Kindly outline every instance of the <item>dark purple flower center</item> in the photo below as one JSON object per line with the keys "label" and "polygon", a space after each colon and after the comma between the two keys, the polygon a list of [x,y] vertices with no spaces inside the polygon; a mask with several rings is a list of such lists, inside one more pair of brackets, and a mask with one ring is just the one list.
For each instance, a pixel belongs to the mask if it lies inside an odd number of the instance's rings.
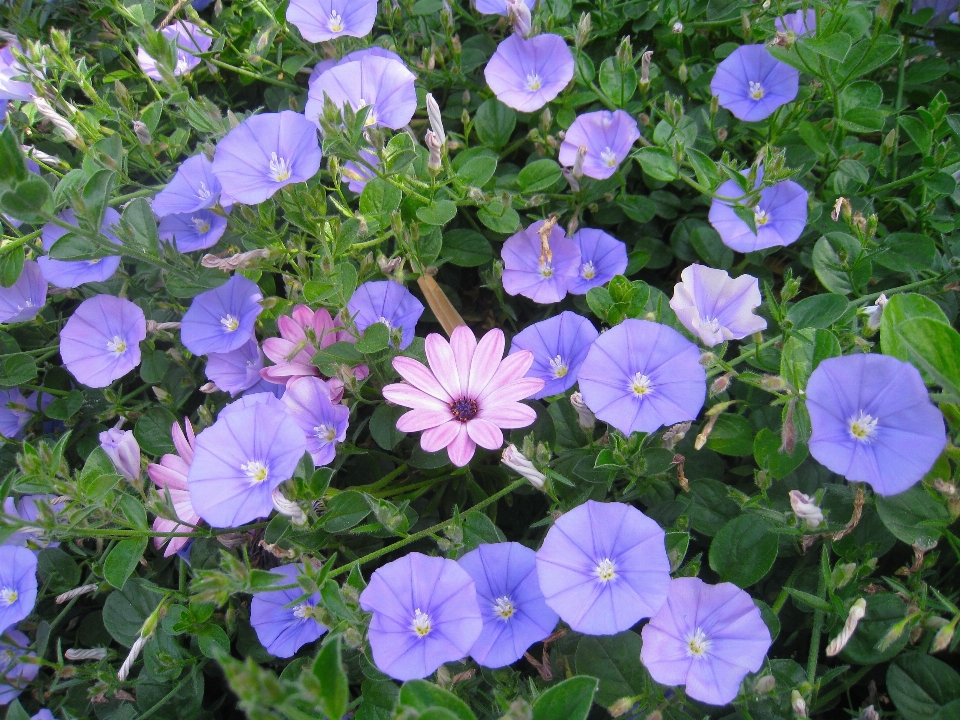
{"label": "dark purple flower center", "polygon": [[464,423],[474,418],[477,414],[479,409],[476,401],[468,398],[463,398],[453,401],[449,406],[455,420],[459,421]]}

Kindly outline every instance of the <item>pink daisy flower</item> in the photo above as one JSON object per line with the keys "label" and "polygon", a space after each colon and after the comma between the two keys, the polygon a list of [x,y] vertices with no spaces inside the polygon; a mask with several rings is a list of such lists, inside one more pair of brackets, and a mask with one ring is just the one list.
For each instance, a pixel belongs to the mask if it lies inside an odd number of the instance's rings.
{"label": "pink daisy flower", "polygon": [[[172,439],[178,454],[165,454],[159,464],[149,464],[147,470],[149,476],[163,495],[164,488],[169,491],[175,513],[178,519],[192,525],[199,525],[202,521],[193,508],[190,498],[187,481],[187,475],[193,459],[195,443],[195,434],[189,419],[185,418],[186,435],[176,422],[172,427]],[[153,522],[153,530],[160,533],[183,532],[190,532],[192,528],[184,526],[175,520],[158,517]],[[179,551],[192,539],[187,537],[175,537],[170,539],[164,554],[167,558]],[[161,548],[169,539],[165,537],[154,537],[156,549]]]}
{"label": "pink daisy flower", "polygon": [[293,309],[292,316],[281,316],[278,320],[279,338],[267,338],[263,344],[263,353],[277,365],[263,368],[260,376],[269,382],[285,385],[289,379],[304,376],[320,376],[320,371],[311,363],[318,350],[333,344],[337,339],[337,328],[329,312],[325,309],[320,309],[315,312],[304,305],[298,305]]}
{"label": "pink daisy flower", "polygon": [[445,447],[451,460],[456,466],[464,466],[472,459],[477,445],[490,450],[499,449],[503,443],[502,428],[519,428],[531,425],[537,419],[534,410],[518,401],[532,396],[543,388],[544,382],[541,378],[523,377],[534,361],[533,353],[526,350],[514,353],[504,358],[505,340],[502,330],[492,329],[478,342],[469,327],[461,326],[454,329],[449,343],[439,334],[428,334],[424,345],[430,368],[411,358],[397,356],[392,364],[406,382],[385,386],[382,393],[388,401],[413,409],[398,418],[397,429],[403,432],[423,431],[421,446],[425,452],[436,452]]}

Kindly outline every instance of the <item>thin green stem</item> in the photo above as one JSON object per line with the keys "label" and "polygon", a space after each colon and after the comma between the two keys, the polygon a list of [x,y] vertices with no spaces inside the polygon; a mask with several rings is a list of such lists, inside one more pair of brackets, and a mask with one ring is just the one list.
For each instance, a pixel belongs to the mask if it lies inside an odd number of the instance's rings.
{"label": "thin green stem", "polygon": [[[360,566],[401,548],[412,543],[441,531],[451,522],[447,520],[410,535],[399,541],[344,565],[331,572],[330,577],[334,577],[349,572],[356,566]],[[527,482],[526,478],[521,478],[460,514],[461,518],[469,514],[477,512],[519,488]]]}
{"label": "thin green stem", "polygon": [[[807,679],[810,684],[814,683],[816,676],[817,663],[820,649],[820,641],[823,630],[824,620],[824,611],[818,608],[815,612],[807,664]],[[821,571],[818,582],[817,597],[823,600],[826,592],[826,580]],[[822,550],[822,556],[828,557],[829,551],[825,543]]]}
{"label": "thin green stem", "polygon": [[156,703],[143,713],[138,716],[138,720],[146,720],[158,711],[168,702],[175,697],[186,684],[191,681],[198,671],[208,662],[205,658],[202,662],[196,663],[190,672],[179,682],[163,697]]}
{"label": "thin green stem", "polygon": [[906,292],[915,289],[943,281],[943,277],[939,276],[901,286],[887,290],[863,296],[853,301],[853,305],[863,305],[871,302],[883,294],[889,295]]}

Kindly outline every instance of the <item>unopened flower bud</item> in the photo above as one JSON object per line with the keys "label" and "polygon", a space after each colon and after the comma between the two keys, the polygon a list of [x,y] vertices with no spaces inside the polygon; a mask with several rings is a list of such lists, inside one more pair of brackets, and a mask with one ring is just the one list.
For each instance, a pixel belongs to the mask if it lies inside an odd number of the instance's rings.
{"label": "unopened flower bud", "polygon": [[641,69],[639,82],[640,90],[645,91],[650,87],[650,77],[649,75],[651,59],[653,55],[653,51],[648,50],[643,53],[641,57]]}
{"label": "unopened flower bud", "polygon": [[672,27],[672,32],[677,35],[682,34],[684,30],[684,26],[682,22],[676,21]]}
{"label": "unopened flower bud", "polygon": [[726,391],[730,384],[731,380],[735,373],[733,372],[728,372],[715,379],[711,385],[710,384],[709,392],[711,396],[719,394]]}
{"label": "unopened flower bud", "polygon": [[880,716],[876,709],[875,709],[874,705],[870,705],[865,708],[859,713],[858,720],[880,720]]}
{"label": "unopened flower bud", "polygon": [[[713,95],[711,99],[710,106],[710,113],[712,117],[716,116],[719,110],[719,96]],[[718,132],[719,135],[719,129]]]}
{"label": "unopened flower bud", "polygon": [[748,11],[741,11],[741,26],[743,34],[746,38],[752,37],[752,27],[750,17]]}
{"label": "unopened flower bud", "polygon": [[575,36],[575,44],[577,48],[581,48],[587,43],[591,30],[592,18],[590,13],[583,13],[580,18]]}
{"label": "unopened flower bud", "polygon": [[427,166],[429,171],[434,174],[439,173],[442,167],[442,145],[440,139],[433,130],[428,130],[425,136],[425,143],[429,151],[429,156]]}
{"label": "unopened flower bud", "polygon": [[772,693],[776,686],[776,678],[772,675],[764,675],[756,680],[753,691],[756,695],[762,695]]}
{"label": "unopened flower bud", "polygon": [[762,388],[772,392],[779,392],[785,390],[787,386],[786,382],[781,377],[772,375],[764,375],[760,382]]}
{"label": "unopened flower bud", "polygon": [[721,413],[717,413],[717,414],[710,416],[701,431],[697,436],[694,442],[694,446],[695,450],[700,450],[705,446],[714,427]]}
{"label": "unopened flower bud", "polygon": [[678,77],[681,82],[685,84],[688,79],[688,69],[686,63],[683,61],[678,69]]}
{"label": "unopened flower bud", "polygon": [[101,447],[111,460],[120,475],[130,482],[139,480],[141,471],[140,458],[140,447],[132,431],[124,431],[117,428],[112,428],[99,434]]}
{"label": "unopened flower bud", "polygon": [[[897,139],[896,130],[890,130],[881,144],[880,153],[880,159],[883,160],[891,154],[896,146]],[[891,6],[896,3],[891,2]]]}
{"label": "unopened flower bud", "polygon": [[524,0],[506,0],[506,6],[508,19],[513,25],[514,32],[524,37],[529,36],[531,29],[531,14],[529,8]]}
{"label": "unopened flower bud", "polygon": [[146,124],[139,120],[135,120],[132,125],[135,134],[139,142],[144,146],[150,145],[153,141],[152,136]]}
{"label": "unopened flower bud", "polygon": [[833,584],[836,588],[841,588],[848,584],[853,579],[857,567],[855,563],[840,563],[835,568],[831,576]]}
{"label": "unopened flower bud", "polygon": [[873,306],[869,306],[863,309],[862,313],[867,316],[867,327],[872,331],[876,331],[880,326],[882,318],[882,312],[884,307],[888,300],[885,294],[881,294],[876,300]]}
{"label": "unopened flower bud", "polygon": [[631,697],[625,697],[618,700],[612,705],[608,707],[608,711],[613,718],[618,718],[628,713],[636,704],[636,700]]}
{"label": "unopened flower bud", "polygon": [[807,706],[802,694],[798,690],[794,689],[791,694],[791,706],[795,714],[802,718],[807,718]]}
{"label": "unopened flower bud", "polygon": [[73,143],[79,138],[79,134],[75,127],[64,117],[55,110],[46,99],[38,96],[33,96],[33,102],[39,113],[61,131],[67,141]]}
{"label": "unopened flower bud", "polygon": [[426,104],[429,122],[432,130],[439,140],[441,146],[447,142],[440,109],[438,104],[432,94],[428,93],[426,96]]}
{"label": "unopened flower bud", "polygon": [[583,175],[583,165],[588,150],[586,146],[579,146],[574,162],[572,173],[573,178],[579,182]]}
{"label": "unopened flower bud", "polygon": [[808,529],[815,529],[821,525],[824,521],[824,516],[821,510],[812,497],[806,495],[798,490],[790,490],[789,496],[792,509],[797,518],[805,523]]}
{"label": "unopened flower bud", "polygon": [[271,498],[274,508],[280,513],[289,517],[292,524],[297,525],[304,525],[307,521],[306,515],[296,502],[290,500],[284,496],[280,487],[276,487],[271,494]]}
{"label": "unopened flower bud", "polygon": [[578,418],[578,423],[585,431],[592,431],[596,423],[596,418],[594,414],[583,400],[582,395],[579,391],[573,393],[570,398],[571,404],[577,412]]}
{"label": "unopened flower bud", "polygon": [[692,425],[693,424],[689,421],[670,426],[663,434],[662,439],[662,443],[665,448],[672,450],[678,443],[682,441]]}
{"label": "unopened flower bud", "polygon": [[792,455],[796,445],[797,435],[796,426],[794,418],[796,399],[794,398],[788,404],[784,416],[783,424],[781,432],[781,445],[778,451],[788,455]]}
{"label": "unopened flower bud", "polygon": [[215,383],[211,381],[206,383],[199,388],[199,391],[205,394],[211,394],[219,391],[218,387]]}
{"label": "unopened flower bud", "polygon": [[951,643],[954,637],[958,619],[960,619],[960,615],[958,618],[940,628],[935,635],[930,649],[931,653],[936,653],[945,650]]}
{"label": "unopened flower bud", "polygon": [[519,451],[515,445],[509,444],[502,453],[502,462],[508,467],[512,469],[525,478],[537,489],[541,489],[544,487],[546,476],[538,470],[534,464],[525,456]]}
{"label": "unopened flower bud", "polygon": [[631,40],[629,35],[623,38],[616,52],[616,56],[619,68],[622,73],[633,67],[633,54]]}
{"label": "unopened flower bud", "polygon": [[205,254],[201,260],[201,266],[208,268],[213,268],[228,272],[233,272],[245,268],[253,262],[258,259],[266,258],[270,256],[270,250],[266,248],[262,248],[237,254],[224,258],[211,254]]}

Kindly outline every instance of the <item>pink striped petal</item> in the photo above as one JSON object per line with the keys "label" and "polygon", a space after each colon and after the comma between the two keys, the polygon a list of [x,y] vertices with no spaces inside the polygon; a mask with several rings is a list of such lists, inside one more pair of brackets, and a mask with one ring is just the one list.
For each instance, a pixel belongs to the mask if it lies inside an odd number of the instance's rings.
{"label": "pink striped petal", "polygon": [[[149,464],[147,468],[148,475],[151,479],[161,490],[161,495],[163,487],[169,487],[172,489],[187,489],[186,474],[188,470],[185,465],[175,468],[168,467],[163,464]],[[168,455],[161,459],[173,458],[179,461],[180,457]]]}
{"label": "pink striped petal", "polygon": [[500,363],[494,376],[477,399],[480,400],[493,392],[522,378],[532,365],[534,358],[532,351],[523,350],[506,356]]}
{"label": "pink striped petal", "polygon": [[461,385],[460,397],[466,396],[468,392],[468,383],[471,371],[471,367],[477,346],[477,340],[472,330],[465,326],[457,326],[451,335],[450,345],[453,352]]}
{"label": "pink striped petal", "polygon": [[292,363],[284,363],[263,368],[260,372],[261,378],[271,383],[285,385],[288,380],[292,378],[310,376],[320,376],[319,370],[315,366]]}
{"label": "pink striped petal", "polygon": [[430,333],[425,340],[425,349],[430,368],[437,379],[449,396],[455,400],[461,398],[461,384],[454,354],[449,344],[439,334]]}
{"label": "pink striped petal", "polygon": [[486,333],[481,339],[473,356],[468,385],[468,395],[472,397],[479,397],[487,385],[496,374],[502,360],[505,347],[505,340],[503,332],[499,329],[493,329]]}
{"label": "pink striped petal", "polygon": [[459,467],[463,467],[469,463],[475,453],[476,445],[474,441],[470,438],[465,424],[461,423],[457,423],[460,427],[457,435],[447,447],[448,456],[453,464]]}
{"label": "pink striped petal", "polygon": [[531,377],[529,378],[522,378],[504,386],[497,386],[482,400],[482,407],[494,406],[502,403],[513,402],[524,399],[529,398],[544,387],[544,379]]}
{"label": "pink striped petal", "polygon": [[504,440],[502,431],[493,423],[488,420],[480,418],[475,418],[466,424],[469,437],[479,446],[489,450],[495,450],[501,448]]}
{"label": "pink striped petal", "polygon": [[477,417],[488,421],[502,428],[520,428],[530,426],[536,419],[536,412],[529,406],[516,402],[497,404],[481,410]]}
{"label": "pink striped petal", "polygon": [[421,437],[421,446],[424,451],[429,452],[436,452],[450,445],[458,436],[462,429],[462,423],[451,420],[439,426],[424,431]]}
{"label": "pink striped petal", "polygon": [[450,421],[452,416],[450,412],[442,413],[434,410],[416,409],[406,413],[399,418],[396,426],[399,431],[407,433],[412,432],[417,432],[436,427],[446,422]]}
{"label": "pink striped petal", "polygon": [[398,383],[388,385],[383,388],[383,396],[388,400],[398,405],[415,409],[428,410],[438,412],[446,412],[448,416],[450,412],[449,405],[407,383]]}
{"label": "pink striped petal", "polygon": [[411,358],[403,357],[396,357],[393,361],[393,366],[405,381],[417,388],[447,403],[452,402],[452,399],[437,380],[436,376],[423,364]]}
{"label": "pink striped petal", "polygon": [[[298,312],[301,308],[306,309],[309,314],[309,310],[303,306],[298,306],[294,311],[294,318],[285,315],[278,318],[277,322],[279,331],[282,338],[294,345],[307,340],[303,327],[309,324],[309,320],[300,312],[301,317],[297,319]],[[302,319],[306,322],[297,322]]]}

